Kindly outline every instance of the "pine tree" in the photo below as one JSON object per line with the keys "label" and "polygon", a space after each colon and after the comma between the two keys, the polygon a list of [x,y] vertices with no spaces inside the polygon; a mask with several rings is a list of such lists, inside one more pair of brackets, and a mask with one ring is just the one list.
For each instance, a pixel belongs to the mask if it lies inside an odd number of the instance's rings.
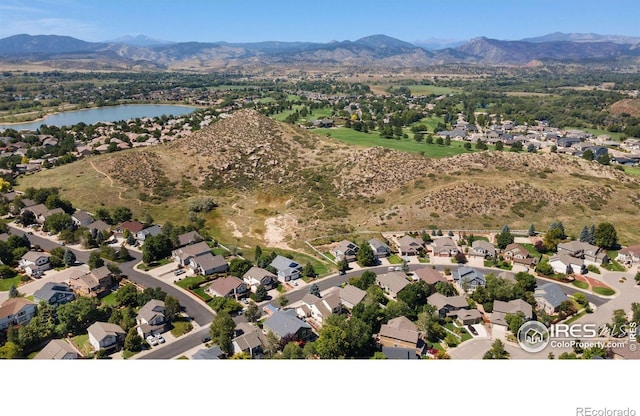
{"label": "pine tree", "polygon": [[590,240],[589,231],[589,227],[585,225],[582,229],[580,233],[579,241],[582,242],[589,242]]}
{"label": "pine tree", "polygon": [[593,245],[594,243],[595,245],[595,228],[596,228],[594,224],[592,224],[589,228],[589,238],[588,242]]}
{"label": "pine tree", "polygon": [[535,228],[533,223],[531,224],[530,225],[528,231],[528,236],[535,236],[536,234]]}

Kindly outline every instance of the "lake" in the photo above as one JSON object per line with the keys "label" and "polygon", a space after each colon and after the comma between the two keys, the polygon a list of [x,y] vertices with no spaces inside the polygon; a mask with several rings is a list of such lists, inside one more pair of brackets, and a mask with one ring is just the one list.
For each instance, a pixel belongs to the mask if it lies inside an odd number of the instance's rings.
{"label": "lake", "polygon": [[136,118],[152,117],[156,117],[164,115],[172,115],[176,116],[189,114],[194,111],[197,107],[156,104],[141,104],[139,105],[125,105],[111,106],[64,112],[50,115],[41,120],[30,122],[14,124],[0,124],[0,130],[11,128],[19,131],[24,130],[36,130],[43,124],[54,126],[71,126],[83,122],[88,125],[100,122],[115,122],[123,120],[128,120]]}

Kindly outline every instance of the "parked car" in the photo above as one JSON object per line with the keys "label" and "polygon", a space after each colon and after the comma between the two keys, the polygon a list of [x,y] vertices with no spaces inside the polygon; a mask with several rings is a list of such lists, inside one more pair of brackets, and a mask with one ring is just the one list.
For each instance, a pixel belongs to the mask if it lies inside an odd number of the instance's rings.
{"label": "parked car", "polygon": [[157,340],[153,335],[150,335],[146,337],[146,341],[152,346],[158,345],[158,341]]}
{"label": "parked car", "polygon": [[161,334],[157,334],[156,337],[157,340],[159,344],[161,344],[165,343],[165,339],[164,338]]}
{"label": "parked car", "polygon": [[478,336],[478,332],[477,331],[472,325],[468,325],[468,329],[471,333],[472,335],[477,336]]}
{"label": "parked car", "polygon": [[183,269],[179,269],[175,271],[174,270],[174,275],[177,276],[181,275],[182,274],[186,273],[187,272]]}
{"label": "parked car", "polygon": [[208,343],[207,342],[211,341],[210,335],[206,335],[202,338],[202,342],[204,343]]}

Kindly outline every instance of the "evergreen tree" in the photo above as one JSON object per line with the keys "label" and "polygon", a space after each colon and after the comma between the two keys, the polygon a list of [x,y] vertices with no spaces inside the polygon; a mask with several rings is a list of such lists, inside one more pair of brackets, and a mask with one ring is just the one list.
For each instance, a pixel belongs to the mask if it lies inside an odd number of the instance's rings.
{"label": "evergreen tree", "polygon": [[320,298],[321,297],[320,292],[318,285],[314,283],[310,286],[309,293],[315,296]]}
{"label": "evergreen tree", "polygon": [[63,260],[65,265],[68,266],[72,266],[76,261],[76,257],[74,253],[70,250],[66,250],[64,256]]}
{"label": "evergreen tree", "polygon": [[374,253],[372,248],[368,242],[364,242],[360,247],[356,255],[357,260],[361,267],[366,267],[373,266],[377,264],[377,258]]}
{"label": "evergreen tree", "polygon": [[589,227],[585,225],[582,229],[580,233],[579,240],[581,242],[589,242],[590,240],[589,231]]}
{"label": "evergreen tree", "polygon": [[589,228],[589,238],[588,242],[593,245],[595,244],[595,224],[592,224]]}
{"label": "evergreen tree", "polygon": [[535,236],[536,234],[535,228],[533,223],[531,224],[530,225],[528,231],[528,236]]}

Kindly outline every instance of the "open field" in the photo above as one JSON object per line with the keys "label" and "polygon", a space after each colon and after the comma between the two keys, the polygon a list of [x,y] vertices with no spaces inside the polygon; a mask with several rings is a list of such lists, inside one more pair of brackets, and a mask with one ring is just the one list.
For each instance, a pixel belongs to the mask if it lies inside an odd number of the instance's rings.
{"label": "open field", "polygon": [[401,82],[390,84],[370,85],[372,92],[378,94],[389,94],[389,88],[392,87],[396,88],[403,86],[409,88],[413,96],[428,95],[446,95],[461,92],[460,89],[432,85],[416,84],[408,84],[405,82]]}

